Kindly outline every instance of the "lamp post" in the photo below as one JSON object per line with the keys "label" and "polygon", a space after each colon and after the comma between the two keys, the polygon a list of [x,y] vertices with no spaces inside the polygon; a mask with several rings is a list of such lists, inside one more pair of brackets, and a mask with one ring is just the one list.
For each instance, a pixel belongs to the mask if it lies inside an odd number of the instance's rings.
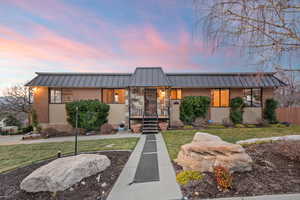
{"label": "lamp post", "polygon": [[75,155],[77,155],[78,151],[77,153],[78,149],[78,105],[76,108],[76,124],[75,139]]}

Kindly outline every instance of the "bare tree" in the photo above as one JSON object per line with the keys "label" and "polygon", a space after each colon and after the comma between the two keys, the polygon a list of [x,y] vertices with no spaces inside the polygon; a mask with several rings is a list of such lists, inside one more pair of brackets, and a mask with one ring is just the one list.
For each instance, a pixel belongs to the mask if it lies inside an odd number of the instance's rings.
{"label": "bare tree", "polygon": [[29,88],[22,85],[17,85],[10,88],[7,88],[4,92],[4,98],[3,96],[0,102],[1,113],[8,113],[10,114],[13,113],[17,115],[19,115],[23,113],[27,114],[28,120],[30,119],[30,115],[32,110],[32,108],[30,100],[30,95],[29,95],[31,92]]}
{"label": "bare tree", "polygon": [[[292,55],[299,58],[300,52],[300,35],[299,31],[300,25],[300,0],[215,0],[211,1],[205,0],[194,0],[197,15],[199,16],[199,24],[201,24],[204,35],[207,40],[210,44],[214,44],[214,49],[227,46],[234,47],[240,47],[242,52],[252,56],[260,66],[279,64],[280,60],[285,56]],[[300,67],[295,68],[300,71]]]}

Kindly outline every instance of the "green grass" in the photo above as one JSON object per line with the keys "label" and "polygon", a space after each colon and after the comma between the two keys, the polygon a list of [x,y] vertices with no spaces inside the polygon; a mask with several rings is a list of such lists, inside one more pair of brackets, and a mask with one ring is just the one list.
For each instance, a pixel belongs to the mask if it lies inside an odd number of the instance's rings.
{"label": "green grass", "polygon": [[[36,162],[54,157],[57,155],[58,151],[60,151],[64,154],[69,154],[74,152],[74,142],[57,142],[53,143],[48,143],[28,144],[10,145],[4,146],[0,146],[0,173],[6,171],[14,169],[18,167],[25,166]],[[120,139],[105,139],[86,141],[79,141],[78,146],[80,152],[94,151],[107,150],[133,150],[136,145],[138,138],[124,138]],[[111,144],[115,144],[111,147],[105,147]]]}
{"label": "green grass", "polygon": [[224,140],[228,142],[235,143],[236,141],[249,139],[252,138],[257,138],[270,137],[279,136],[300,134],[300,126],[292,126],[283,128],[276,127],[254,128],[232,128],[214,129],[192,130],[174,130],[162,132],[170,155],[171,159],[175,159],[180,149],[181,145],[191,142],[193,137],[195,133],[199,131],[208,133],[216,135],[220,137]]}

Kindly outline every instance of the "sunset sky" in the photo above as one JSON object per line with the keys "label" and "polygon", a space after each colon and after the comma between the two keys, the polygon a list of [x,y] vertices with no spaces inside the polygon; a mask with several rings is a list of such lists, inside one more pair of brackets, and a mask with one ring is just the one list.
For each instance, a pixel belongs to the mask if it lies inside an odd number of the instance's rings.
{"label": "sunset sky", "polygon": [[0,9],[0,90],[18,83],[23,83],[34,77],[34,72],[75,72],[133,72],[134,68],[140,66],[162,66],[166,72],[195,72],[254,71],[255,69],[247,66],[245,59],[241,59],[237,50],[231,49],[222,49],[212,53],[210,44],[206,43],[201,36],[200,31],[196,27],[196,19],[191,0],[64,0],[1,0]]}

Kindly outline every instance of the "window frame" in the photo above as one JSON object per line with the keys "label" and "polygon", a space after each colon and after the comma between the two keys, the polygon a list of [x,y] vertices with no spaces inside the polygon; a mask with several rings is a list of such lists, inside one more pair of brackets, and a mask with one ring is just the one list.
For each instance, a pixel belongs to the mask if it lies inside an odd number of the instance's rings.
{"label": "window frame", "polygon": [[[171,88],[170,95],[170,99],[172,100],[182,100],[182,88]],[[175,89],[176,93],[176,98],[174,99],[172,97],[172,89],[174,91]],[[178,90],[180,90],[181,96],[181,98],[178,98]]]}
{"label": "window frame", "polygon": [[[243,88],[243,102],[244,100],[245,94],[245,90],[249,90],[251,91],[251,95],[250,106],[245,104],[245,107],[252,108],[262,108],[263,106],[263,88]],[[253,89],[259,89],[260,91],[260,106],[253,106]]]}
{"label": "window frame", "polygon": [[[226,108],[230,107],[231,92],[230,88],[214,88],[210,90],[211,103],[211,107],[216,108]],[[221,90],[228,90],[229,93],[228,98],[228,106],[221,106],[222,102],[221,101]],[[213,105],[212,90],[218,90],[219,92],[219,106],[215,106]]]}
{"label": "window frame", "polygon": [[[124,88],[102,88],[101,91],[101,102],[102,102],[106,104],[126,104],[126,100],[125,96],[126,98],[125,92],[126,94],[126,89]],[[113,90],[113,94],[115,94],[115,90],[124,90],[124,103],[115,102],[115,99],[113,95],[113,103],[108,103],[104,102],[104,93],[103,91],[105,90]]]}
{"label": "window frame", "polygon": [[[49,92],[48,99],[48,103],[51,104],[64,104],[62,97],[62,88],[49,88],[48,94]],[[59,103],[55,102],[52,102],[51,99],[51,92],[52,90],[56,90],[60,91],[60,102]]]}

